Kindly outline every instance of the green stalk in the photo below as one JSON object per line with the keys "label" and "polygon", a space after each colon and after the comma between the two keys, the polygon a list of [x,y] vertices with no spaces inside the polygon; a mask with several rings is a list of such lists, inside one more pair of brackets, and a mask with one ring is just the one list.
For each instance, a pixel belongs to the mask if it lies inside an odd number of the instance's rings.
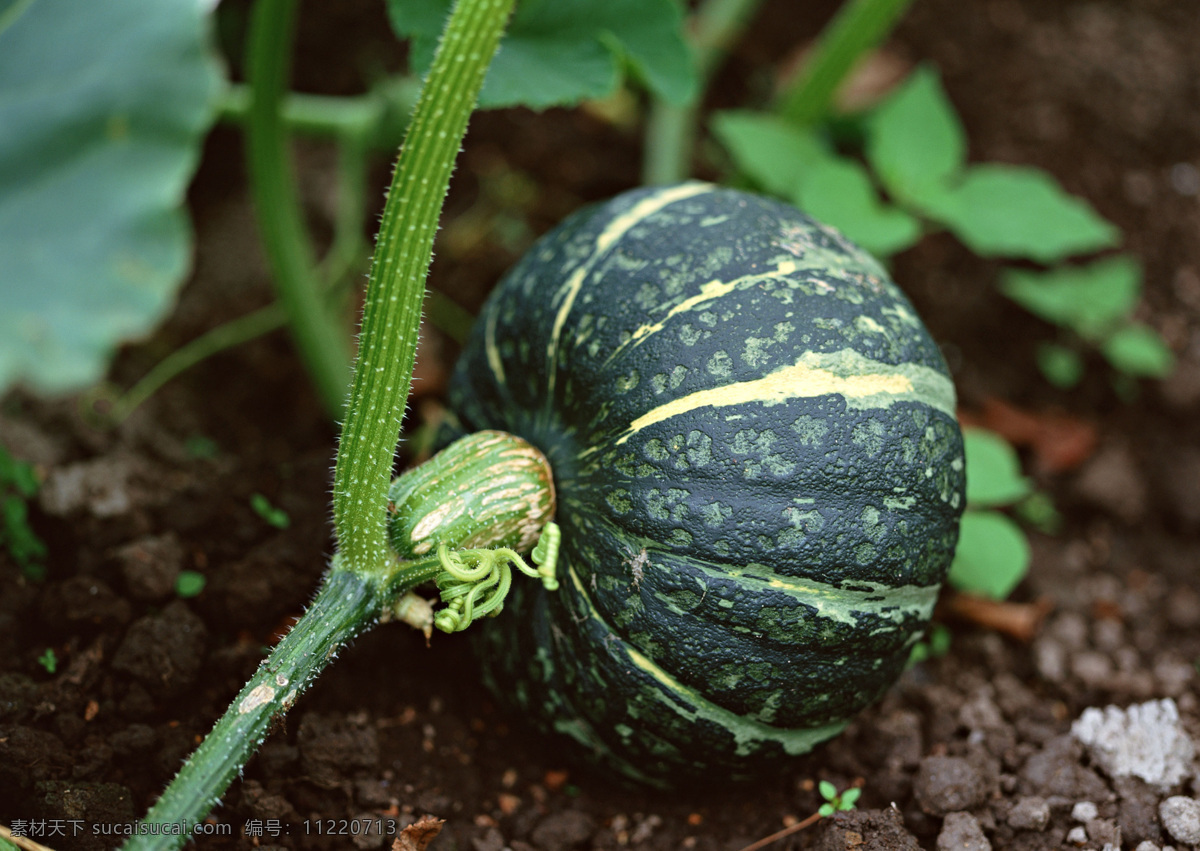
{"label": "green stalk", "polygon": [[740,35],[762,0],[705,0],[692,16],[690,42],[701,92],[692,103],[682,106],[670,104],[659,98],[654,99],[647,121],[645,152],[643,168],[643,182],[652,185],[680,182],[690,176],[692,154],[697,133],[698,116],[704,90],[728,48]]}
{"label": "green stalk", "polygon": [[824,30],[797,83],[781,97],[777,111],[792,122],[802,126],[820,122],[829,112],[836,89],[863,55],[878,46],[892,31],[899,19],[914,0],[847,0]]}
{"label": "green stalk", "polygon": [[325,407],[335,417],[340,416],[346,392],[350,352],[343,328],[324,306],[315,269],[314,253],[305,230],[301,208],[295,193],[281,107],[290,65],[290,40],[294,28],[296,0],[259,0],[252,11],[246,67],[253,93],[247,124],[250,181],[269,265],[293,337]]}
{"label": "green stalk", "polygon": [[284,325],[285,316],[279,304],[274,303],[215,327],[177,349],[157,364],[132,387],[115,401],[107,419],[114,423],[121,423],[140,405],[171,379],[214,354],[258,337]]}
{"label": "green stalk", "polygon": [[418,103],[388,195],[366,293],[359,354],[335,468],[333,510],[339,556],[348,570],[367,574],[377,570],[390,560],[385,524],[388,485],[404,407],[410,387],[427,272],[431,261],[433,240],[452,169],[490,60],[495,53],[514,0],[459,0],[452,13]]}
{"label": "green stalk", "polygon": [[[527,552],[555,511],[551,473],[542,453],[520,438],[498,432],[481,432],[463,438],[419,468],[408,471],[391,485],[392,508],[387,525],[397,554],[373,573],[349,571],[336,555],[311,606],[257,670],[138,827],[139,831],[124,846],[125,851],[173,849],[183,844],[260,745],[275,724],[333,658],[358,635],[390,617],[397,602],[415,586],[436,578],[449,569],[438,548],[465,548],[477,557],[485,546]],[[542,573],[554,578],[552,562]]]}
{"label": "green stalk", "polygon": [[[521,439],[489,431],[461,439],[434,462],[406,473],[393,505],[401,506],[389,520],[389,479],[403,410],[411,381],[425,277],[431,260],[433,238],[453,166],[484,77],[512,8],[513,0],[457,0],[403,147],[385,209],[368,287],[358,361],[335,471],[334,512],[339,548],[313,606],[257,672],[141,824],[145,832],[131,838],[125,849],[170,849],[182,844],[270,730],[337,650],[362,631],[388,616],[401,594],[446,566],[447,547],[468,544],[515,549],[525,546],[554,512],[551,471],[539,452]],[[277,143],[281,137],[278,104],[286,64],[277,39],[291,32],[295,0],[261,0],[255,11],[251,57],[262,64],[255,69],[255,113],[261,110],[259,145],[251,154],[271,190],[259,199],[289,202],[283,169],[272,170],[260,160],[271,146],[263,142],[261,122]],[[495,557],[474,553],[471,563],[458,556],[452,583],[455,617],[498,606],[509,579]],[[298,218],[275,237],[291,242],[286,255],[295,261],[304,245]],[[469,589],[478,562],[492,566],[487,593],[481,596]],[[515,493],[510,512],[517,520],[497,515],[497,502]],[[148,834],[153,824],[182,828],[168,836]],[[535,573],[552,584],[552,562]],[[527,486],[512,489],[513,476],[527,476]],[[504,483],[499,493],[486,485]]]}

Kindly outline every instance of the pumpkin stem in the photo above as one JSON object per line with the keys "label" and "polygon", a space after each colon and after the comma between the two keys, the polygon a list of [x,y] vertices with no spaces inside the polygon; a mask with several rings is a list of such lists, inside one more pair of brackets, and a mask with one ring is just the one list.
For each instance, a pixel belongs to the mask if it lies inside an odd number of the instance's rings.
{"label": "pumpkin stem", "polygon": [[530,567],[512,548],[450,550],[443,541],[437,548],[437,557],[444,570],[435,579],[446,607],[434,614],[434,626],[448,633],[466,630],[477,617],[499,614],[512,582],[512,566],[516,567],[527,576],[541,579],[545,588],[553,592],[558,586],[555,571],[560,534],[557,524],[548,523],[531,555],[536,567]]}

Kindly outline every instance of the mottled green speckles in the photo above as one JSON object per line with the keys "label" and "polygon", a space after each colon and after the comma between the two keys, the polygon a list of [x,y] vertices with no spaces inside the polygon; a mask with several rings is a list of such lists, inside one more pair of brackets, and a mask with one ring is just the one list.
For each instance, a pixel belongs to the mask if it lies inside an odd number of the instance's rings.
{"label": "mottled green speckles", "polygon": [[644,446],[643,450],[647,457],[655,461],[661,462],[665,460],[670,456],[667,448],[661,439],[655,438],[648,441]]}
{"label": "mottled green speckles", "polygon": [[733,363],[731,358],[728,353],[722,350],[715,353],[710,357],[706,364],[706,368],[707,372],[715,377],[723,379],[727,379],[732,375],[733,369]]}
{"label": "mottled green speckles", "polygon": [[794,506],[789,506],[783,510],[782,515],[791,528],[781,529],[778,542],[780,546],[794,545],[800,543],[806,535],[815,533],[821,530],[825,524],[825,519],[817,509],[804,509]]}
{"label": "mottled green speckles", "polygon": [[769,355],[769,349],[773,341],[767,339],[751,337],[747,339],[741,356],[744,363],[752,368],[757,368],[768,361]]}
{"label": "mottled green speckles", "polygon": [[810,415],[805,414],[800,416],[792,423],[791,428],[799,437],[800,442],[807,446],[814,446],[822,444],[829,430],[829,426],[822,420]]}
{"label": "mottled green speckles", "polygon": [[873,506],[865,506],[861,512],[858,520],[859,526],[867,538],[874,543],[879,543],[887,533],[886,525],[882,522],[882,517],[879,509]]}
{"label": "mottled green speckles", "polygon": [[669,488],[664,491],[653,487],[647,492],[646,501],[646,509],[649,516],[657,520],[669,520],[675,522],[682,522],[688,515],[689,508],[685,501],[689,495],[689,491],[679,488]]}
{"label": "mottled green speckles", "polygon": [[680,329],[679,334],[681,342],[686,346],[690,347],[695,345],[701,338],[702,332],[689,323],[685,323]]}
{"label": "mottled green speckles", "polygon": [[700,323],[711,328],[715,327],[718,321],[718,317],[714,312],[706,310],[699,314],[698,319]]}
{"label": "mottled green speckles", "polygon": [[720,528],[731,517],[732,509],[718,502],[714,502],[700,507],[700,514],[702,519],[706,526],[713,528]]}
{"label": "mottled green speckles", "polygon": [[605,499],[609,506],[618,514],[622,515],[628,513],[632,508],[632,503],[630,497],[630,493],[624,489],[615,489],[605,494]]}
{"label": "mottled green speckles", "polygon": [[687,453],[687,458],[692,467],[701,468],[712,462],[712,440],[710,436],[698,430],[694,429],[688,433],[686,441]]}
{"label": "mottled green speckles", "polygon": [[633,299],[641,310],[648,312],[657,306],[662,296],[658,287],[649,282],[644,282]]}
{"label": "mottled green speckles", "polygon": [[672,546],[681,548],[690,547],[694,540],[694,536],[686,530],[681,528],[674,528],[668,536],[667,543]]}
{"label": "mottled green speckles", "polygon": [[637,387],[640,379],[639,373],[635,370],[632,370],[624,376],[619,376],[615,382],[615,388],[618,393],[625,393]]}
{"label": "mottled green speckles", "polygon": [[851,437],[852,442],[859,447],[869,456],[873,457],[879,455],[883,448],[886,435],[884,424],[875,418],[858,423],[853,430]]}
{"label": "mottled green speckles", "polygon": [[753,429],[743,429],[735,434],[731,447],[732,454],[748,456],[743,463],[743,476],[747,479],[758,479],[764,472],[779,477],[788,476],[795,468],[795,462],[788,459],[781,453],[772,450],[778,439],[774,431],[768,429],[760,432]]}

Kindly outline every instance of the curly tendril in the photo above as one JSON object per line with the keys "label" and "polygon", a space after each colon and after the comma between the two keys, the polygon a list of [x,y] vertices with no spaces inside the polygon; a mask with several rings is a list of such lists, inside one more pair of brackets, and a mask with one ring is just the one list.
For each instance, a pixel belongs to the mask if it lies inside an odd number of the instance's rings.
{"label": "curly tendril", "polygon": [[434,626],[447,633],[465,630],[476,618],[499,613],[512,582],[512,566],[516,567],[527,576],[541,579],[544,587],[551,592],[559,587],[555,570],[561,532],[556,524],[548,523],[530,557],[537,567],[530,567],[515,550],[508,548],[451,550],[443,543],[438,545],[437,556],[444,571],[435,578],[442,600],[446,605],[434,615]]}

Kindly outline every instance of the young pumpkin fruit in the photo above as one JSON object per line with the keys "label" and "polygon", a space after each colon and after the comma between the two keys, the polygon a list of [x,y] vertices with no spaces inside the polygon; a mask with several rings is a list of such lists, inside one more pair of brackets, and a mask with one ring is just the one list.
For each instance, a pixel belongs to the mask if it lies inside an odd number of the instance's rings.
{"label": "young pumpkin fruit", "polygon": [[501,282],[486,304],[451,381],[451,404],[459,430],[500,429],[522,436],[546,453],[554,473],[562,538],[555,594],[523,582],[480,638],[486,678],[501,701],[514,705],[544,730],[565,735],[595,760],[647,784],[666,785],[718,768],[724,777],[750,776],[833,736],[896,679],[927,622],[954,551],[964,498],[963,452],[952,384],[938,349],[908,302],[875,260],[837,233],[786,205],[738,191],[692,183],[633,191],[574,215],[538,242]]}

